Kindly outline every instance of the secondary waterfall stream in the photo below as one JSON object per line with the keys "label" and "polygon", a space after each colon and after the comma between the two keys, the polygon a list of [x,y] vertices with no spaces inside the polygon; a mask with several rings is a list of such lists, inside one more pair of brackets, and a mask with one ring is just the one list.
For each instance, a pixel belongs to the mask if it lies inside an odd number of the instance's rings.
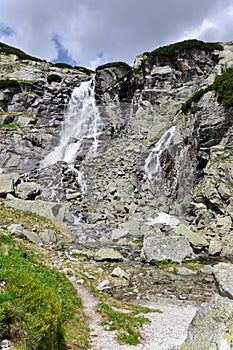
{"label": "secondary waterfall stream", "polygon": [[172,127],[168,129],[156,143],[154,147],[151,151],[145,162],[144,169],[147,181],[152,182],[155,176],[159,178],[160,176],[161,171],[160,158],[164,150],[168,149],[172,139],[173,138],[175,134],[176,128],[177,127],[173,126]]}
{"label": "secondary waterfall stream", "polygon": [[81,183],[81,172],[75,168],[75,162],[78,152],[84,151],[86,156],[97,151],[98,143],[98,137],[101,132],[101,123],[99,113],[95,103],[95,96],[94,92],[95,88],[95,79],[93,78],[88,81],[82,82],[79,87],[75,87],[71,96],[62,126],[60,136],[59,144],[45,157],[41,163],[41,168],[45,168],[58,162],[59,161],[63,161],[68,164],[69,168],[77,172]]}

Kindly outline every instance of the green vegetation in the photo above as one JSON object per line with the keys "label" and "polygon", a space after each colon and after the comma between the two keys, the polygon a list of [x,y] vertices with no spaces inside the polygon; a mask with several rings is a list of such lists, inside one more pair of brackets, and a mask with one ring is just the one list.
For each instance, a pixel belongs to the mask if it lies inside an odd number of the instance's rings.
{"label": "green vegetation", "polygon": [[58,62],[51,64],[55,67],[60,68],[64,68],[73,69],[73,66],[69,64],[61,62]]}
{"label": "green vegetation", "polygon": [[196,106],[195,105],[207,91],[215,91],[217,95],[218,102],[221,103],[224,107],[228,108],[233,107],[233,68],[228,68],[222,75],[216,76],[214,83],[207,87],[208,88],[201,89],[196,92],[183,104],[181,109],[183,113],[187,114],[191,109],[194,113],[198,110]]}
{"label": "green vegetation", "polygon": [[12,80],[6,79],[7,80],[1,79],[0,82],[0,90],[1,88],[16,87],[16,88],[20,87],[20,83],[16,80]]}
{"label": "green vegetation", "polygon": [[42,61],[41,59],[31,56],[27,54],[19,49],[8,45],[1,42],[0,43],[0,53],[3,53],[8,55],[11,54],[17,55],[20,59],[25,60],[38,61]]}
{"label": "green vegetation", "polygon": [[120,311],[116,311],[113,307],[106,303],[100,302],[97,306],[97,310],[103,314],[104,319],[102,323],[105,329],[110,331],[114,330],[118,331],[117,335],[117,339],[121,342],[132,345],[139,344],[140,334],[138,330],[145,323],[149,323],[150,321],[149,319],[143,316],[136,315],[140,312],[151,312],[151,310],[146,308],[140,308],[140,311],[138,310],[129,313],[128,311],[127,313]]}
{"label": "green vegetation", "polygon": [[84,315],[82,309],[81,299],[77,297],[76,291],[71,283],[66,279],[64,275],[53,269],[48,268],[37,260],[31,250],[9,236],[0,232],[0,340],[6,338],[12,341],[16,349],[40,350],[47,349],[55,350],[68,348],[85,349],[87,345],[88,330],[85,324]]}
{"label": "green vegetation", "polygon": [[48,219],[33,213],[12,208],[5,206],[1,200],[0,205],[0,226],[4,227],[13,224],[18,224],[22,223],[24,227],[28,229],[33,231],[38,232],[45,229],[51,229],[55,231],[57,231],[57,230],[54,224]]}
{"label": "green vegetation", "polygon": [[147,62],[151,60],[153,61],[154,58],[160,56],[172,56],[177,52],[179,52],[183,50],[190,50],[194,49],[203,50],[207,53],[209,53],[215,50],[223,50],[223,46],[219,43],[206,43],[202,41],[194,39],[190,39],[192,40],[186,40],[172,44],[160,47],[150,52],[145,52],[143,55],[145,56],[141,63],[141,64],[138,68],[134,70],[134,75],[138,76],[140,75],[145,64]]}
{"label": "green vegetation", "polygon": [[2,124],[0,125],[0,129],[8,128],[11,129],[16,129],[17,127],[17,129],[21,127],[17,124],[13,123],[8,123],[6,124]]}
{"label": "green vegetation", "polygon": [[60,83],[62,79],[62,77],[57,74],[49,74],[47,77],[47,81],[50,85],[52,82],[56,82]]}
{"label": "green vegetation", "polygon": [[205,42],[194,39],[191,40],[186,40],[169,45],[158,48],[150,52],[149,57],[164,55],[170,56],[174,54],[175,52],[183,50],[194,49],[204,50],[206,52],[211,52],[215,50],[223,50],[222,44],[218,43],[205,43]]}
{"label": "green vegetation", "polygon": [[98,71],[108,68],[116,68],[114,67],[126,68],[128,70],[132,71],[132,67],[127,64],[128,63],[122,62],[109,62],[111,63],[107,63],[100,66],[96,68],[96,71]]}
{"label": "green vegetation", "polygon": [[181,109],[183,113],[187,114],[187,113],[191,108],[193,103],[197,103],[205,93],[211,90],[211,86],[203,89],[201,89],[196,92],[183,104]]}
{"label": "green vegetation", "polygon": [[80,72],[84,73],[88,75],[90,75],[94,73],[94,71],[85,67],[79,66],[74,66],[73,68],[80,71]]}
{"label": "green vegetation", "polygon": [[212,86],[213,90],[215,90],[217,94],[218,101],[223,104],[224,107],[229,107],[227,108],[233,107],[233,68],[229,68],[221,75],[216,77],[214,82]]}

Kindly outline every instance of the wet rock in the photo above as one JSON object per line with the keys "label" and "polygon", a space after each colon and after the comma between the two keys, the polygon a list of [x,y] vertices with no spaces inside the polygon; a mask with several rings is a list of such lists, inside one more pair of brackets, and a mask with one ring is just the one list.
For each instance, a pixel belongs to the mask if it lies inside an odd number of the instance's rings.
{"label": "wet rock", "polygon": [[191,257],[193,253],[188,241],[185,237],[176,236],[164,237],[158,237],[151,235],[149,235],[144,238],[143,245],[141,253],[141,257],[142,261],[145,261],[150,263],[157,262],[165,260],[171,260],[176,262],[180,262],[185,259]]}
{"label": "wet rock", "polygon": [[227,263],[218,263],[220,264],[215,265],[213,271],[213,273],[218,290],[221,296],[228,297],[229,299],[233,299],[233,264]]}
{"label": "wet rock", "polygon": [[227,298],[216,295],[208,301],[200,306],[195,315],[190,325],[188,330],[188,334],[186,339],[181,346],[179,350],[215,349],[224,349],[228,350],[232,349],[233,339],[232,333],[233,323],[232,315],[233,313],[233,301]]}
{"label": "wet rock", "polygon": [[121,261],[123,260],[123,256],[120,253],[113,249],[109,248],[102,248],[97,251],[96,251],[94,255],[94,259],[97,261],[105,261],[103,260],[112,261]]}

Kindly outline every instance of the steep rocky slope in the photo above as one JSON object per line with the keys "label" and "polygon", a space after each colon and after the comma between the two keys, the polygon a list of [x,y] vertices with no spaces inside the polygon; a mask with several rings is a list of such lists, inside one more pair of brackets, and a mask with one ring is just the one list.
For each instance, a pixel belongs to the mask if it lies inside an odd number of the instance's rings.
{"label": "steep rocky slope", "polygon": [[[183,262],[187,259],[214,256],[232,261],[233,249],[232,221],[233,217],[233,166],[232,93],[233,43],[217,44],[207,44],[197,41],[186,41],[137,56],[134,67],[121,62],[108,64],[97,68],[95,74],[83,68],[58,65],[38,60],[14,49],[3,50],[0,43],[0,193],[2,214],[7,206],[33,212],[52,219],[61,232],[57,235],[46,226],[40,230],[37,223],[29,229],[19,224],[22,220],[20,215],[15,225],[6,225],[5,217],[0,219],[1,230],[26,239],[38,245],[49,246],[48,255],[54,261],[54,254],[68,262],[69,266],[77,264],[75,270],[87,283],[95,287],[109,279],[105,287],[121,299],[138,298],[151,301],[156,294],[190,300],[205,300],[216,292],[214,281],[221,296],[214,296],[207,303],[200,307],[189,328],[188,335],[181,348],[205,349],[214,345],[229,350],[232,346],[232,264],[219,263],[213,269],[208,266],[194,273],[180,264],[173,265],[162,271],[152,264],[143,265],[143,273],[140,272],[141,261],[152,263]],[[123,279],[116,281],[109,271],[114,265],[103,263],[105,259],[123,261],[117,263],[133,276],[130,281]],[[79,254],[86,262],[87,269],[83,274]],[[95,250],[102,246],[117,248],[120,252],[109,249]],[[78,250],[74,243],[82,243],[83,251]]]}
{"label": "steep rocky slope", "polygon": [[[196,41],[188,41],[136,57],[134,69],[123,63],[108,64],[97,68],[94,81],[84,69],[61,67],[42,61],[22,60],[16,55],[1,53],[1,77],[0,106],[1,136],[1,197],[7,197],[9,205],[41,213],[68,225],[77,241],[87,244],[118,246],[129,252],[141,253],[142,260],[153,261],[169,259],[178,261],[204,251],[213,254],[232,255],[232,152],[232,112],[217,100],[215,91],[207,91],[194,100],[189,109],[184,111],[184,104],[195,92],[212,84],[216,75],[220,75],[233,64],[233,44],[206,44]],[[78,119],[72,124],[88,130],[86,135],[73,135],[68,143],[72,146],[80,142],[72,161],[67,161],[59,155],[56,162],[53,152],[50,162],[43,161],[59,145],[61,134],[72,106],[74,115],[84,108],[85,100],[94,92],[98,118],[86,119],[79,125]],[[86,90],[86,96],[80,94],[82,82],[92,80]],[[80,86],[79,95],[72,95],[73,105],[68,104],[75,86]],[[166,246],[165,251],[158,256],[157,252],[162,241]],[[83,116],[90,114],[90,108],[96,108],[92,101]],[[88,135],[90,123],[98,125]],[[172,253],[174,244],[179,247],[177,255]]]}

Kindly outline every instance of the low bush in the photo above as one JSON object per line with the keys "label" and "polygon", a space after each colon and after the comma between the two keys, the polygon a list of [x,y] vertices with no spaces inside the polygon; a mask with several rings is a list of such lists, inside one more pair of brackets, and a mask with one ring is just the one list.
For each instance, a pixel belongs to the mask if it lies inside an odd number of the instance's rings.
{"label": "low bush", "polygon": [[20,87],[20,83],[16,80],[2,79],[0,81],[0,90],[1,88],[16,87],[16,88]]}
{"label": "low bush", "polygon": [[90,75],[94,73],[94,71],[85,67],[79,66],[74,66],[73,68],[80,71],[81,72],[86,73],[84,74]]}
{"label": "low bush", "polygon": [[41,61],[43,61],[37,57],[31,56],[27,54],[21,50],[17,48],[10,46],[1,42],[0,43],[0,53],[4,53],[10,55],[8,54],[13,54],[17,56],[21,59],[24,60]]}
{"label": "low bush", "polygon": [[216,77],[214,82],[212,86],[212,89],[216,91],[217,95],[218,101],[223,104],[224,107],[233,107],[233,68],[229,68],[221,75]]}
{"label": "low bush", "polygon": [[132,70],[132,67],[127,64],[128,63],[122,62],[118,61],[120,62],[112,62],[101,65],[95,69],[97,70],[95,71],[99,71],[107,68],[116,68],[114,67],[126,68],[128,70]]}
{"label": "low bush", "polygon": [[47,81],[50,85],[52,82],[56,82],[60,83],[62,79],[62,77],[56,74],[49,74],[47,77]]}
{"label": "low bush", "polygon": [[177,51],[191,49],[196,49],[203,50],[206,52],[211,52],[215,50],[223,50],[222,44],[218,43],[205,43],[205,42],[194,39],[191,40],[186,40],[169,45],[161,47],[158,48],[150,52],[149,56],[153,56],[166,55],[170,56],[174,54]]}
{"label": "low bush", "polygon": [[55,67],[60,68],[64,68],[73,69],[73,66],[69,64],[61,62],[58,62],[51,64]]}
{"label": "low bush", "polygon": [[[214,83],[209,86],[206,88],[201,89],[196,92],[183,104],[181,108],[182,112],[186,114],[191,110],[192,104],[193,104],[197,103],[206,92],[211,91],[215,91],[217,95],[218,102],[221,103],[224,107],[228,108],[233,107],[233,68],[229,68],[221,75],[216,76]],[[197,110],[197,108],[194,104],[193,109],[193,111]]]}

